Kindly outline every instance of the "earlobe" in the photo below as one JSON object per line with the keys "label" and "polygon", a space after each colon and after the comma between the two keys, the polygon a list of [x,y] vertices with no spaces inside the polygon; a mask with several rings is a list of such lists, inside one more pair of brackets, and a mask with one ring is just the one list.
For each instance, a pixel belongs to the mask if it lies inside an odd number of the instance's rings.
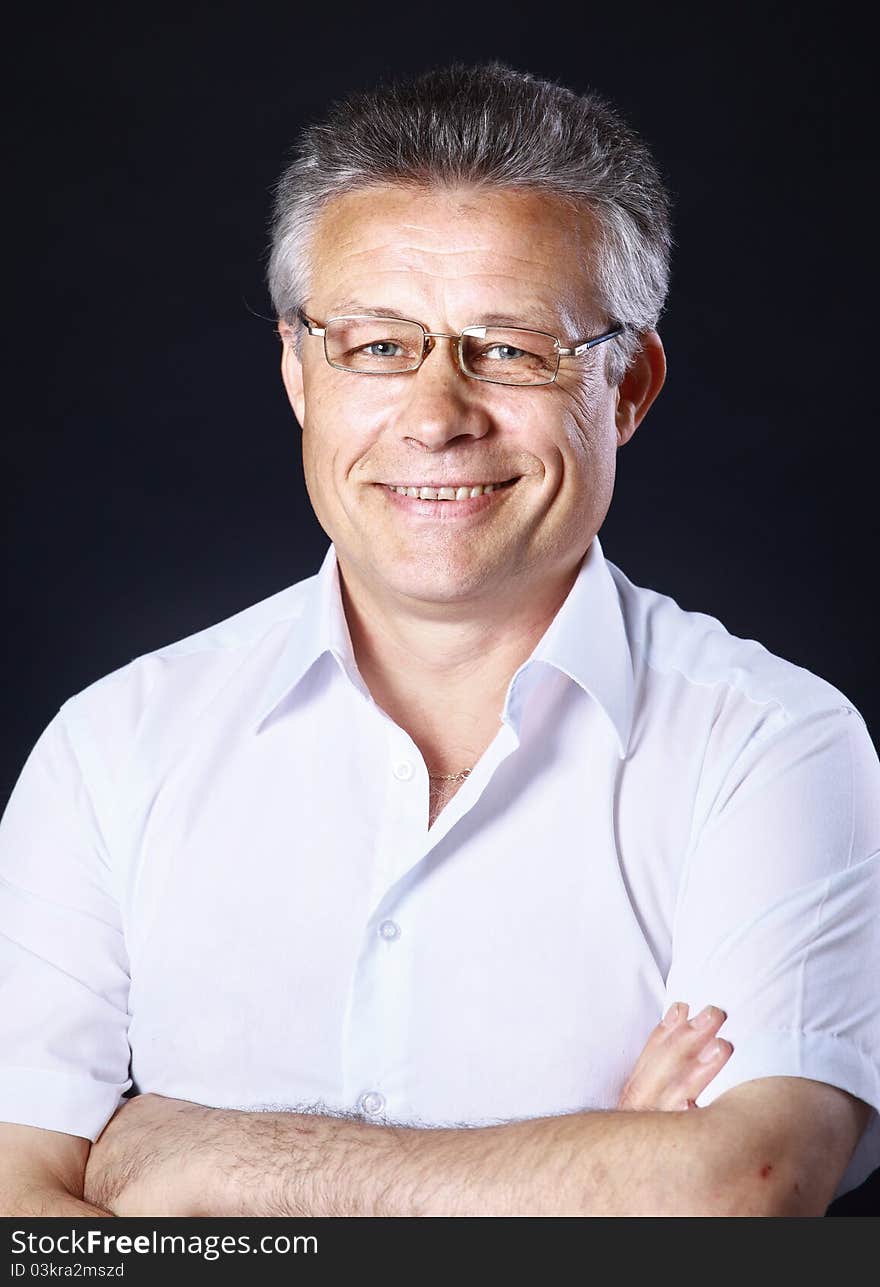
{"label": "earlobe", "polygon": [[626,444],[633,435],[637,426],[633,413],[633,403],[618,396],[618,402],[615,417],[618,449]]}

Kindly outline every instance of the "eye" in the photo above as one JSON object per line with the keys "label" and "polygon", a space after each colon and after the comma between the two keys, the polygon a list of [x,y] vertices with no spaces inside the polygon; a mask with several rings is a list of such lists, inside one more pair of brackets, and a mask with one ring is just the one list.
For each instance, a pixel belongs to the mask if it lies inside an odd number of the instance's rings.
{"label": "eye", "polygon": [[487,347],[484,351],[483,355],[488,358],[499,358],[502,360],[512,360],[525,356],[525,350],[520,349],[508,344],[499,343]]}
{"label": "eye", "polygon": [[404,351],[402,347],[394,341],[388,340],[380,341],[376,340],[362,347],[359,351],[373,357],[394,357],[401,356]]}

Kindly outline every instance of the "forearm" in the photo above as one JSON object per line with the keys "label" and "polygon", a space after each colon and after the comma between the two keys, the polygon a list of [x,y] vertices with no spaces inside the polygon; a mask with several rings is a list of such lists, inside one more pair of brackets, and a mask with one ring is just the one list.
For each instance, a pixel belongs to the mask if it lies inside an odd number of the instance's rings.
{"label": "forearm", "polygon": [[[499,1126],[464,1129],[423,1129],[375,1126],[356,1120],[297,1114],[258,1114],[202,1109],[198,1149],[193,1152],[176,1191],[167,1195],[178,1214],[234,1216],[540,1214],[682,1214],[751,1209],[751,1159],[735,1158],[720,1136],[713,1142],[710,1110],[686,1113],[597,1112],[528,1120]],[[759,1214],[770,1192],[757,1194],[753,1211]],[[716,1177],[727,1175],[723,1187]]]}
{"label": "forearm", "polygon": [[[267,1124],[255,1118],[229,1124],[237,1140],[248,1142],[240,1157],[252,1163],[235,1176],[230,1174],[217,1197],[235,1204],[240,1195],[258,1195],[269,1141],[275,1137],[278,1186],[272,1196],[282,1205],[277,1214],[445,1215],[478,1214],[568,1214],[620,1210],[637,1196],[626,1183],[634,1169],[642,1171],[641,1197],[649,1206],[654,1192],[648,1177],[651,1167],[632,1167],[635,1159],[671,1146],[680,1126],[669,1114],[592,1113],[528,1120],[499,1126],[433,1130],[378,1126],[338,1119],[281,1116]],[[293,1168],[283,1161],[292,1153],[297,1158]]]}

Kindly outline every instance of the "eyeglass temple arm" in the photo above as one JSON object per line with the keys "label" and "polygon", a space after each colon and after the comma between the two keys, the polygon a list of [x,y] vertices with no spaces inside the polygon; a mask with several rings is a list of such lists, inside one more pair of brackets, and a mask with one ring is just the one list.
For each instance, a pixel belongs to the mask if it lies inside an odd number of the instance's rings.
{"label": "eyeglass temple arm", "polygon": [[325,328],[315,325],[313,321],[306,316],[300,309],[297,314],[298,319],[305,327],[309,334],[322,337],[325,335]]}
{"label": "eyeglass temple arm", "polygon": [[579,356],[597,345],[614,338],[623,333],[625,327],[621,326],[596,337],[582,342],[571,348],[560,348],[558,351],[561,356]]}

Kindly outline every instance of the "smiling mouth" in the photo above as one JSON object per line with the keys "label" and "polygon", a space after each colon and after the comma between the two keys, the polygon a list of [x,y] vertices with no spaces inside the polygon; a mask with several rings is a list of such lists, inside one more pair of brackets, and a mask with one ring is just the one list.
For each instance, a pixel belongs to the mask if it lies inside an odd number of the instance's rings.
{"label": "smiling mouth", "polygon": [[460,483],[434,486],[426,485],[380,484],[396,494],[416,499],[444,502],[454,502],[474,498],[510,487],[518,481],[518,476],[499,483]]}

